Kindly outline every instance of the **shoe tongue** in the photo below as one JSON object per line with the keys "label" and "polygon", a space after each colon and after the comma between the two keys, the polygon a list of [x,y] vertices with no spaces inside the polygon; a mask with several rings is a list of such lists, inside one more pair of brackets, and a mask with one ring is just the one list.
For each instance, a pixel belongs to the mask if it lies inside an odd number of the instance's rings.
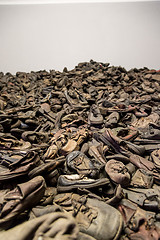
{"label": "shoe tongue", "polygon": [[73,151],[67,155],[66,160],[70,162],[70,161],[74,160],[77,156],[81,154],[81,152],[79,151]]}
{"label": "shoe tongue", "polygon": [[42,185],[43,179],[43,178],[39,176],[37,177],[36,177],[28,182],[20,184],[17,185],[17,187],[19,190],[21,194],[22,198],[24,198],[36,190]]}
{"label": "shoe tongue", "polygon": [[[88,229],[91,224],[93,221],[98,215],[97,209],[92,206],[92,199],[87,197],[87,196],[82,195],[80,199],[78,199],[78,203],[76,207],[78,210],[75,217],[77,222],[78,222],[78,225],[83,228]],[[79,209],[77,207],[78,205]]]}
{"label": "shoe tongue", "polygon": [[86,203],[87,199],[87,196],[86,195],[82,195],[82,196],[77,194],[73,194],[72,197],[72,199],[73,203],[77,204],[81,206],[81,205]]}
{"label": "shoe tongue", "polygon": [[94,104],[94,106],[92,106],[92,110],[91,110],[93,114],[95,117],[98,116],[98,112],[99,113],[97,108]]}

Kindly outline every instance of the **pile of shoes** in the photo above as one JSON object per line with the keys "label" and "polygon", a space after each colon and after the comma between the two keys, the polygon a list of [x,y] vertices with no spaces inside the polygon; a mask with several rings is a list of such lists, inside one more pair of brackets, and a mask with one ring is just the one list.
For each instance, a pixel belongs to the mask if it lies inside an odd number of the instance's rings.
{"label": "pile of shoes", "polygon": [[15,240],[104,240],[138,240],[160,240],[160,71],[152,70],[146,68],[126,70],[124,68],[111,66],[107,63],[91,61],[80,63],[72,70],[67,70],[66,66],[62,72],[51,70],[26,73],[17,71],[16,75],[0,73],[0,239]]}

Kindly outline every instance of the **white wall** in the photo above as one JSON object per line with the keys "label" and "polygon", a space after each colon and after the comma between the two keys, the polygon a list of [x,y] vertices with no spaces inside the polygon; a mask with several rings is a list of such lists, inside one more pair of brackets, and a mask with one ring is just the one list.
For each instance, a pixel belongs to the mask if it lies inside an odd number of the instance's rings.
{"label": "white wall", "polygon": [[120,3],[116,2],[102,3],[88,3],[66,4],[46,4],[24,5],[0,5],[0,71],[6,72],[27,71],[44,69],[48,70],[51,69],[62,70],[65,65],[70,69],[74,67],[79,62],[93,59],[97,61],[108,62],[114,65],[121,65],[128,69],[134,67],[141,67],[146,66],[150,68],[160,69],[160,1],[149,2],[124,2]]}
{"label": "white wall", "polygon": [[[156,0],[0,0],[0,4],[5,4],[3,5],[10,4],[39,4],[56,3],[90,3],[88,2],[92,3],[95,2],[99,3],[106,2],[145,2],[149,1],[152,2]],[[160,0],[157,0],[159,1],[160,1]]]}

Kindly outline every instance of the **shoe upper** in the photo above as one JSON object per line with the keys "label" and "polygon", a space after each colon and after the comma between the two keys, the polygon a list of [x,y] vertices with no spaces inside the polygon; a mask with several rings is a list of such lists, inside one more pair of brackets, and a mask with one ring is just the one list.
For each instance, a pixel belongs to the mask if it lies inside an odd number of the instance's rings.
{"label": "shoe upper", "polygon": [[80,229],[80,231],[90,235],[94,237],[98,240],[109,240],[118,239],[122,229],[123,223],[121,214],[116,209],[102,201],[99,200],[95,198],[90,198],[86,196],[83,195],[81,196],[77,194],[69,193],[65,193],[67,194],[59,194],[55,196],[54,203],[58,204],[59,205],[63,208],[71,213],[75,217]]}

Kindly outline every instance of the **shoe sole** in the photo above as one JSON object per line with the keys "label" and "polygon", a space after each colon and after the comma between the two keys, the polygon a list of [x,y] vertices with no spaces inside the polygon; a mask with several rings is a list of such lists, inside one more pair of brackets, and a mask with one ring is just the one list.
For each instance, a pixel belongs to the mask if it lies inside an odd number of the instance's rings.
{"label": "shoe sole", "polygon": [[88,189],[89,188],[100,187],[100,186],[109,184],[111,182],[108,180],[102,180],[99,182],[97,182],[89,184],[88,182],[88,184],[84,183],[86,184],[81,183],[83,184],[78,184],[66,186],[57,186],[57,190],[60,192],[72,190],[78,188],[84,188]]}

